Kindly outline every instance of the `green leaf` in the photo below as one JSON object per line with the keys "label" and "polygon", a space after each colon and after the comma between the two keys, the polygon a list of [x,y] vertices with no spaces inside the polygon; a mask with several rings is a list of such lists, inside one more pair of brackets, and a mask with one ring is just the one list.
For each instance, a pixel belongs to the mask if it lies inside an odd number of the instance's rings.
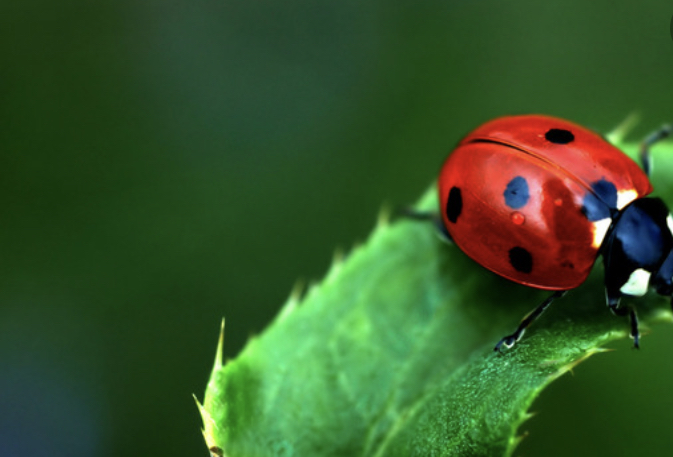
{"label": "green leaf", "polygon": [[[628,320],[611,315],[605,307],[601,271],[598,266],[585,284],[556,301],[513,348],[502,353],[493,352],[494,343],[514,329],[521,317],[550,294],[511,283],[482,269],[455,247],[440,242],[431,224],[406,220],[389,223],[383,216],[367,242],[350,253],[345,260],[337,258],[322,283],[310,287],[303,298],[295,291],[272,324],[259,336],[252,338],[238,357],[222,365],[222,337],[201,411],[206,442],[214,455],[243,456],[397,456],[510,455],[519,441],[517,429],[528,417],[527,410],[540,391],[553,380],[598,351],[608,342],[628,335]],[[651,294],[636,302],[642,325],[671,317],[666,300]],[[673,169],[673,147],[657,146],[657,158],[662,170]],[[434,187],[418,203],[418,209],[435,210],[437,203]]]}

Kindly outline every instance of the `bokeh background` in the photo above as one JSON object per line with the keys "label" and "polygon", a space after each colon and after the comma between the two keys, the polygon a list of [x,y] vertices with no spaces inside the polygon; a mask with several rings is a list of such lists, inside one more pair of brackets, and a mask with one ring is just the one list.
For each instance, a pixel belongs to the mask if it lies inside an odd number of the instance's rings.
{"label": "bokeh background", "polygon": [[[476,124],[501,114],[539,112],[565,117],[605,132],[636,109],[642,114],[634,138],[673,118],[673,42],[669,34],[673,3],[661,0],[623,1],[442,0],[414,1],[137,1],[9,1],[0,4],[0,456],[207,456],[192,393],[202,398],[214,354],[221,317],[227,316],[225,355],[234,358],[249,336],[264,329],[299,278],[316,281],[325,272],[335,247],[347,248],[366,237],[382,204],[410,203],[427,188],[452,145]],[[667,455],[673,445],[672,325],[659,325],[643,340],[641,352],[631,350],[628,340],[613,345],[617,351],[597,356],[551,386],[533,405],[538,414],[523,427],[529,433],[517,455]]]}

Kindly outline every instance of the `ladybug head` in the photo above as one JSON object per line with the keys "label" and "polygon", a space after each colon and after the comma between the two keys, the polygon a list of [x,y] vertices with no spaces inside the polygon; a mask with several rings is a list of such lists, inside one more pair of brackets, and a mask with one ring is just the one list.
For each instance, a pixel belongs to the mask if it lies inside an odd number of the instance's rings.
{"label": "ladybug head", "polygon": [[602,248],[603,259],[605,268],[605,282],[609,304],[617,304],[621,296],[643,296],[650,287],[655,289],[657,293],[667,296],[673,296],[673,218],[664,202],[658,198],[641,198],[635,200],[627,206],[616,216]]}

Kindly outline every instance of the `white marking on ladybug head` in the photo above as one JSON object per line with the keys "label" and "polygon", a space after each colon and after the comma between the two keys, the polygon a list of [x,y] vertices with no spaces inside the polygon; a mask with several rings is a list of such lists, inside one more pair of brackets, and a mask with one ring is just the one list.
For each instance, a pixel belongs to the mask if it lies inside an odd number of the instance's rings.
{"label": "white marking on ladybug head", "polygon": [[620,288],[620,292],[626,295],[635,296],[641,296],[645,295],[648,289],[651,273],[641,268],[638,268],[632,272],[626,283]]}
{"label": "white marking on ladybug head", "polygon": [[591,222],[593,237],[592,243],[592,247],[598,249],[601,245],[612,222],[612,218],[605,218],[597,221]]}
{"label": "white marking on ladybug head", "polygon": [[617,209],[621,210],[630,203],[638,198],[638,192],[634,189],[627,189],[625,190],[621,190],[617,192]]}
{"label": "white marking on ladybug head", "polygon": [[669,230],[673,235],[673,216],[669,213],[666,220]]}

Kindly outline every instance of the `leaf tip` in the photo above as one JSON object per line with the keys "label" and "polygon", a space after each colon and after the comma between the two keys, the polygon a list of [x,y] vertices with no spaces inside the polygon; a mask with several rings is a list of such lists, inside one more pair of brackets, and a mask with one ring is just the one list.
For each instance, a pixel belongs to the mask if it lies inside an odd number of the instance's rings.
{"label": "leaf tip", "polygon": [[311,280],[308,284],[304,295],[305,298],[310,296],[316,293],[319,288],[321,283],[320,282],[315,280]]}
{"label": "leaf tip", "polygon": [[505,454],[507,456],[511,456],[513,452],[528,435],[528,431],[524,431],[522,434],[518,435],[514,434],[510,437],[508,445],[508,448]]}
{"label": "leaf tip", "polygon": [[214,445],[213,436],[212,432],[215,427],[215,422],[212,417],[198,399],[195,394],[192,394],[193,398],[195,402],[201,418],[203,425],[201,431],[207,446],[210,448]]}
{"label": "leaf tip", "polygon": [[196,395],[197,394],[192,394],[192,396],[196,404],[197,408],[199,411],[201,418],[204,423],[204,427],[203,426],[202,430],[203,432],[206,426],[205,422],[206,423],[208,421],[212,421],[212,419],[204,407],[198,399]]}
{"label": "leaf tip", "polygon": [[548,365],[559,365],[557,370],[556,370],[549,375],[551,380],[555,380],[567,372],[573,373],[573,369],[593,355],[598,353],[609,352],[613,349],[595,346],[584,350],[583,354],[579,356],[571,358],[571,362],[559,362],[559,360],[549,360],[543,364]]}
{"label": "leaf tip", "polygon": [[225,328],[225,318],[223,317],[221,323],[214,364],[213,368],[205,395],[204,404],[199,401],[195,394],[192,394],[203,423],[202,430],[202,434],[212,456],[223,457],[225,455],[221,448],[216,445],[216,436],[218,436],[218,424],[209,411],[213,409],[213,401],[218,402],[214,395],[216,382],[217,378],[216,373],[222,369],[224,365],[223,358],[223,352]]}
{"label": "leaf tip", "polygon": [[613,144],[617,143],[621,143],[626,136],[634,127],[640,120],[641,115],[639,111],[635,110],[628,114],[626,118],[612,130],[605,135],[609,142]]}
{"label": "leaf tip", "polygon": [[331,264],[327,274],[324,280],[326,282],[334,278],[338,274],[341,269],[345,259],[346,255],[342,248],[337,247],[334,251]]}
{"label": "leaf tip", "polygon": [[291,290],[288,298],[285,303],[280,310],[276,318],[277,323],[278,322],[282,321],[296,309],[301,302],[303,298],[306,287],[306,282],[302,279],[298,279]]}
{"label": "leaf tip", "polygon": [[195,394],[192,394],[193,397],[198,409],[202,420],[203,426],[201,431],[205,442],[208,447],[211,457],[224,457],[225,455],[223,450],[216,444],[214,431],[218,427],[215,421],[205,408],[199,401]]}
{"label": "leaf tip", "polygon": [[295,283],[291,290],[288,300],[289,301],[297,303],[300,302],[305,288],[305,281],[302,279],[298,279]]}
{"label": "leaf tip", "polygon": [[223,365],[223,351],[225,328],[225,319],[223,316],[221,323],[220,333],[217,345],[215,360],[213,370],[214,371],[221,369]]}
{"label": "leaf tip", "polygon": [[378,213],[377,218],[375,229],[376,230],[389,226],[391,218],[392,212],[391,205],[387,204],[383,204]]}

